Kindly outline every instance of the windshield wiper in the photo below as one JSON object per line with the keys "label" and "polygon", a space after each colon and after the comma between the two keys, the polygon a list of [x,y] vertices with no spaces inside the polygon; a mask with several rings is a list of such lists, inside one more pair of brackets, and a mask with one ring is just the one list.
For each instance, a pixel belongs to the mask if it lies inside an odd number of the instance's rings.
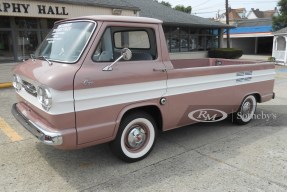
{"label": "windshield wiper", "polygon": [[50,65],[54,64],[45,56],[41,56],[37,57],[39,59],[43,59]]}

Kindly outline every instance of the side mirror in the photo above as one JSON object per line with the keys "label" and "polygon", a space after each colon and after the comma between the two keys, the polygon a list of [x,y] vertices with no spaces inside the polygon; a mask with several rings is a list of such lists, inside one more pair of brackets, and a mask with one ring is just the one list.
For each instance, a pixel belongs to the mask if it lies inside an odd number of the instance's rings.
{"label": "side mirror", "polygon": [[132,54],[131,50],[127,48],[123,48],[121,51],[121,56],[112,63],[109,65],[103,68],[102,71],[111,71],[113,70],[112,66],[118,62],[119,60],[123,58],[125,60],[130,60],[132,58]]}
{"label": "side mirror", "polygon": [[121,57],[125,60],[130,60],[132,58],[132,54],[131,50],[127,48],[123,48],[121,51],[121,55],[123,55],[123,57]]}

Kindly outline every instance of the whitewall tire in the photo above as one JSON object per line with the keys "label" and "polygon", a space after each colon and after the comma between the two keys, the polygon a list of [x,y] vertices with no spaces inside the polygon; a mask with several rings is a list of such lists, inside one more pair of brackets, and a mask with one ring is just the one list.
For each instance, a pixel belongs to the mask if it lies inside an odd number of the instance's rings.
{"label": "whitewall tire", "polygon": [[130,114],[123,119],[121,123],[116,137],[114,141],[112,141],[110,145],[113,153],[121,159],[127,162],[133,162],[138,161],[146,157],[151,151],[154,145],[156,139],[157,133],[157,127],[155,122],[153,118],[148,114],[140,111],[135,112]]}
{"label": "whitewall tire", "polygon": [[246,97],[245,97],[238,111],[232,115],[233,122],[240,125],[244,125],[248,123],[252,120],[256,110],[257,104],[257,103],[256,99],[254,95],[250,95]]}

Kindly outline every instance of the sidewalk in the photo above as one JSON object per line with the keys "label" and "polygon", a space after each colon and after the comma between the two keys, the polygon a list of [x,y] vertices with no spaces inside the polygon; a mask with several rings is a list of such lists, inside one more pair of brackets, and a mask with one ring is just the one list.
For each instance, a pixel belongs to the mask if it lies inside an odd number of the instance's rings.
{"label": "sidewalk", "polygon": [[270,55],[241,55],[243,56],[239,58],[245,60],[255,60],[268,61],[268,58],[272,56]]}

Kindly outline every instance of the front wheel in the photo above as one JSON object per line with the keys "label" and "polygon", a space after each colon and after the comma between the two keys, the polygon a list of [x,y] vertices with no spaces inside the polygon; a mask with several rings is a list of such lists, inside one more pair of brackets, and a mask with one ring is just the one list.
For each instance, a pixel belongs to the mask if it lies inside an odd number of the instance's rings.
{"label": "front wheel", "polygon": [[155,122],[153,118],[149,114],[142,112],[138,111],[130,114],[123,119],[121,123],[115,140],[110,143],[110,146],[114,154],[121,159],[127,162],[135,162],[140,160],[146,157],[151,151],[154,145],[157,134],[157,127]]}
{"label": "front wheel", "polygon": [[250,122],[252,119],[256,110],[257,104],[257,103],[256,99],[254,95],[250,95],[246,97],[245,98],[242,103],[238,111],[232,115],[233,122],[240,125],[244,125]]}

